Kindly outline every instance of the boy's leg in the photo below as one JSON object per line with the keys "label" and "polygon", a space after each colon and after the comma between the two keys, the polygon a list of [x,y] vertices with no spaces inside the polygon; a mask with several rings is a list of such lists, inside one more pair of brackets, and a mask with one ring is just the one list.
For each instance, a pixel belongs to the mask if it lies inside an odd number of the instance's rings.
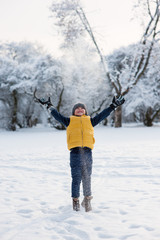
{"label": "boy's leg", "polygon": [[85,172],[85,175],[82,176],[82,180],[83,190],[83,195],[86,196],[91,196],[92,195],[91,190],[91,175],[89,175],[87,176]]}
{"label": "boy's leg", "polygon": [[91,204],[91,200],[93,197],[91,195],[91,182],[92,166],[92,152],[85,152],[82,163],[83,163],[82,170],[82,176],[83,192],[84,198],[81,205],[84,207],[86,212],[88,212],[92,210]]}
{"label": "boy's leg", "polygon": [[91,182],[92,166],[92,152],[85,152],[84,155],[82,162],[82,177],[83,191],[83,195],[86,196],[91,196]]}
{"label": "boy's leg", "polygon": [[72,194],[72,198],[77,199],[75,198],[79,198],[80,194],[80,186],[82,177],[81,166],[79,154],[75,154],[71,153],[70,156],[70,164],[71,168],[72,184],[71,188]]}

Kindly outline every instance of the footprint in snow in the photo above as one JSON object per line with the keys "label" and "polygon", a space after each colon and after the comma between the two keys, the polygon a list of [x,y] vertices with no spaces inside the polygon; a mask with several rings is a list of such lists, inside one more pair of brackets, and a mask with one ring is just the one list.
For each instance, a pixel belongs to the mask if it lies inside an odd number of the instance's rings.
{"label": "footprint in snow", "polygon": [[31,218],[32,217],[31,213],[34,212],[30,209],[21,209],[16,212],[23,217],[27,218]]}
{"label": "footprint in snow", "polygon": [[135,229],[139,228],[143,228],[148,231],[154,231],[154,228],[147,226],[141,225],[137,225],[134,224],[130,225],[130,228]]}
{"label": "footprint in snow", "polygon": [[136,229],[142,227],[139,225],[132,224],[132,226],[131,224],[129,228]]}
{"label": "footprint in snow", "polygon": [[96,231],[102,231],[104,229],[100,227],[97,227],[93,229]]}
{"label": "footprint in snow", "polygon": [[106,239],[110,239],[115,237],[112,235],[107,234],[103,233],[100,233],[98,234],[99,238]]}
{"label": "footprint in snow", "polygon": [[21,201],[26,201],[26,202],[30,200],[27,198],[20,198]]}
{"label": "footprint in snow", "polygon": [[125,235],[120,238],[122,240],[126,240],[130,238],[135,237],[135,240],[137,235],[135,234],[127,234],[129,235]]}
{"label": "footprint in snow", "polygon": [[46,206],[47,202],[43,201],[39,203],[41,204],[40,205],[44,206],[45,204]]}
{"label": "footprint in snow", "polygon": [[148,231],[154,231],[154,228],[146,226],[143,226],[144,229]]}
{"label": "footprint in snow", "polygon": [[124,215],[129,214],[127,212],[123,210],[119,210],[119,211],[121,215]]}
{"label": "footprint in snow", "polygon": [[20,209],[22,210],[18,210],[17,213],[27,214],[33,212],[31,209]]}

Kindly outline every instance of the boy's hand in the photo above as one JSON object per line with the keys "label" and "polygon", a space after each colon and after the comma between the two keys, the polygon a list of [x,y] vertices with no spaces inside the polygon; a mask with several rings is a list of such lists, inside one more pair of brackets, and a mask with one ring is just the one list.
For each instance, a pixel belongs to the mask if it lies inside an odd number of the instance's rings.
{"label": "boy's hand", "polygon": [[125,101],[124,97],[120,95],[121,96],[115,97],[115,95],[112,101],[112,104],[110,106],[113,110],[124,103]]}
{"label": "boy's hand", "polygon": [[40,99],[36,99],[38,100],[38,102],[47,107],[47,109],[51,107],[52,106],[53,106],[51,102],[50,98],[49,96],[48,100],[43,99],[45,98]]}

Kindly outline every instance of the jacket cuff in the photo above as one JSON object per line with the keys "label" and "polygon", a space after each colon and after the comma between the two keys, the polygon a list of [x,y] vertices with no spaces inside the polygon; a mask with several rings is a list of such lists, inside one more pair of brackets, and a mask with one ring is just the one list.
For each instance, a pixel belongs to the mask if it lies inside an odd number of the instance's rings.
{"label": "jacket cuff", "polygon": [[113,110],[115,110],[116,107],[112,104],[110,104],[110,108]]}
{"label": "jacket cuff", "polygon": [[51,114],[52,110],[54,110],[54,108],[55,107],[51,106],[47,109]]}

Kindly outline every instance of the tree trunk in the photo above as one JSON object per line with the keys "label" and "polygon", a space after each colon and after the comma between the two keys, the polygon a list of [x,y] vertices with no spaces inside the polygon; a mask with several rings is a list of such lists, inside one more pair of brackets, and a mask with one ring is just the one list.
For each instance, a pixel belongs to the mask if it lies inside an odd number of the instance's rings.
{"label": "tree trunk", "polygon": [[153,125],[152,119],[148,118],[149,119],[145,119],[144,124],[144,125],[148,127],[152,127]]}
{"label": "tree trunk", "polygon": [[148,108],[146,114],[145,113],[144,125],[148,127],[149,127],[153,126],[153,122],[152,113],[152,108]]}
{"label": "tree trunk", "polygon": [[12,97],[13,95],[13,108],[12,117],[11,121],[10,130],[15,131],[16,130],[17,118],[17,91],[15,90],[13,90],[12,95],[13,93]]}
{"label": "tree trunk", "polygon": [[119,106],[115,111],[115,126],[116,128],[121,127],[122,127],[122,106]]}

